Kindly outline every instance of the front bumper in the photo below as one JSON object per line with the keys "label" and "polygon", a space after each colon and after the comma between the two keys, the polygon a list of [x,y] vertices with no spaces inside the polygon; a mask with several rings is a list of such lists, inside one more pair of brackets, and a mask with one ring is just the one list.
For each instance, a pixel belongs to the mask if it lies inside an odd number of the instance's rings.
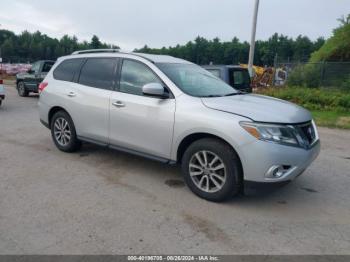
{"label": "front bumper", "polygon": [[[320,141],[315,142],[310,149],[306,149],[282,145],[270,142],[267,142],[259,140],[244,146],[243,150],[240,153],[244,174],[245,181],[264,182],[270,183],[273,182],[279,182],[292,180],[304,172],[307,167],[316,159],[320,151]],[[266,176],[274,166],[282,166],[286,167],[286,172],[280,177],[273,178]]]}

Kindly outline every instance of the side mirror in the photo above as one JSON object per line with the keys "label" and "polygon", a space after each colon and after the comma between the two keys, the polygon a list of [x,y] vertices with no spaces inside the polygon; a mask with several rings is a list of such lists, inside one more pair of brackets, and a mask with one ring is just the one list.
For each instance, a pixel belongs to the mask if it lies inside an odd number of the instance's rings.
{"label": "side mirror", "polygon": [[159,83],[148,83],[150,84],[145,84],[142,88],[142,90],[143,94],[151,96],[155,96],[164,98],[168,96],[167,95],[163,86]]}

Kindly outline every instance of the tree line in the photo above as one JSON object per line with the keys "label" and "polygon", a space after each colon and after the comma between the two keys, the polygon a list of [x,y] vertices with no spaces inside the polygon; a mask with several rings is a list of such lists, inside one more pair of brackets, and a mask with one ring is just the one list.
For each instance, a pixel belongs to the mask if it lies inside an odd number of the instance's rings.
{"label": "tree line", "polygon": [[[249,48],[250,46],[248,42],[242,42],[236,37],[229,41],[222,41],[218,38],[214,38],[213,40],[208,40],[199,36],[194,41],[190,41],[184,45],[177,45],[173,47],[151,48],[146,45],[142,48],[135,51],[156,54],[166,54],[185,59],[201,65],[210,63],[219,64],[232,64],[247,63],[249,54]],[[308,61],[312,53],[319,49],[325,42],[324,38],[319,38],[315,41],[310,40],[307,36],[299,36],[295,39],[280,34],[276,33],[267,40],[260,40],[256,41],[254,61],[254,65],[267,66],[272,66],[276,58],[280,62],[304,62]]]}
{"label": "tree line", "polygon": [[15,63],[24,62],[30,62],[43,59],[52,60],[56,60],[58,57],[70,54],[74,51],[87,49],[110,48],[118,48],[118,46],[105,43],[102,43],[96,35],[93,36],[90,42],[85,41],[79,42],[76,36],[71,36],[65,35],[59,39],[50,37],[38,31],[32,33],[24,30],[22,33],[17,35],[13,32],[8,30],[0,30],[0,57],[2,57],[4,62],[10,62]]}
{"label": "tree line", "polygon": [[[50,37],[38,31],[33,33],[25,31],[18,35],[8,30],[0,30],[0,41],[1,55],[4,62],[24,62],[45,59],[56,60],[58,57],[69,54],[76,50],[104,48],[117,48],[118,46],[101,42],[98,37],[94,35],[90,42],[85,41],[79,42],[77,37],[65,35],[59,39]],[[249,52],[249,42],[241,41],[236,37],[229,41],[222,41],[218,38],[209,40],[199,36],[183,45],[178,45],[171,47],[155,48],[151,48],[146,45],[142,48],[133,51],[156,54],[166,54],[185,59],[200,64],[208,64],[211,62],[215,64],[228,64],[247,63]],[[276,33],[267,40],[257,40],[256,45],[254,64],[264,66],[269,66],[273,65],[276,58],[280,61],[286,62],[291,61],[303,62],[308,61],[312,53],[319,49],[326,42],[322,37],[314,41],[310,40],[307,36],[299,36],[294,39],[287,36]]]}

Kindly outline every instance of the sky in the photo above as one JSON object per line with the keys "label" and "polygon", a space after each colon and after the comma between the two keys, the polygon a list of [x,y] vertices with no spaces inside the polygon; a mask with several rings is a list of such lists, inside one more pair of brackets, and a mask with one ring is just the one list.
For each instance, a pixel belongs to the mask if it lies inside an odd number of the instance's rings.
{"label": "sky", "polygon": [[[151,47],[173,46],[177,44],[184,44],[198,36],[210,39],[217,37],[224,41],[229,41],[235,36],[244,41],[250,40],[254,0],[101,0],[94,2],[87,0],[1,0],[0,7],[0,29],[7,29],[19,33],[25,30],[32,32],[38,30],[52,37],[60,38],[65,34],[77,36],[80,41],[85,40],[89,41],[94,33],[104,42],[117,45],[126,50],[131,50],[142,47],[146,44]],[[257,32],[256,39],[266,40],[275,32],[292,37],[305,34],[313,40],[321,36],[326,38],[330,37],[334,28],[339,24],[337,18],[350,13],[350,0],[260,0]]]}

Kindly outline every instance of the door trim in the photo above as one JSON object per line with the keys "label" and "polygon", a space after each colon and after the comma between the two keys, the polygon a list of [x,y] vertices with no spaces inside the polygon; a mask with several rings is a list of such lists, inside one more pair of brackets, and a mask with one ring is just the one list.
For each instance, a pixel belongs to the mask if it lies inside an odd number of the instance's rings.
{"label": "door trim", "polygon": [[101,146],[106,147],[122,152],[128,153],[130,154],[139,156],[152,160],[167,164],[174,164],[177,163],[169,159],[152,155],[127,148],[111,144],[109,144],[99,141],[85,137],[81,136],[77,136],[78,139],[83,141]]}

